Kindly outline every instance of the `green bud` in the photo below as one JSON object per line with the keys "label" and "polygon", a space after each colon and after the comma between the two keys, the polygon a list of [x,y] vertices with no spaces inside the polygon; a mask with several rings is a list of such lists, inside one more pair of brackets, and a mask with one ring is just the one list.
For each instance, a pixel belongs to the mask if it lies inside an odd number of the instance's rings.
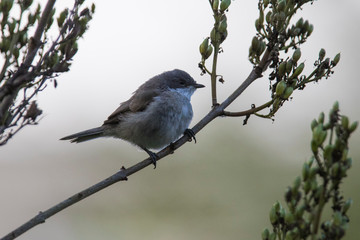
{"label": "green bud", "polygon": [[285,240],[293,240],[294,239],[291,232],[289,231],[288,231],[285,236]]}
{"label": "green bud", "polygon": [[291,224],[293,223],[295,219],[293,214],[291,212],[287,212],[285,215],[284,219],[286,224]]}
{"label": "green bud", "polygon": [[290,59],[291,60],[287,61],[286,66],[286,72],[289,74],[291,72],[293,65],[293,61]]}
{"label": "green bud", "polygon": [[293,184],[293,189],[294,189],[298,190],[301,184],[301,180],[300,176],[297,176],[294,181]]}
{"label": "green bud", "polygon": [[341,124],[344,129],[348,129],[349,125],[349,120],[347,116],[342,116],[341,119]]}
{"label": "green bud", "polygon": [[284,92],[287,86],[284,80],[283,80],[279,82],[278,82],[276,86],[276,94],[277,96],[281,96]]}
{"label": "green bud", "polygon": [[284,61],[285,62],[281,62],[278,69],[278,73],[280,77],[284,76],[286,68],[287,63]]}
{"label": "green bud", "polygon": [[270,211],[269,215],[271,224],[275,225],[276,223],[277,225],[278,219],[278,218],[275,207],[273,206]]}
{"label": "green bud", "polygon": [[299,48],[297,48],[294,52],[292,58],[295,63],[299,60],[301,56],[301,52]]}
{"label": "green bud", "polygon": [[345,202],[345,203],[343,207],[342,213],[345,214],[346,214],[346,213],[349,209],[351,206],[353,202],[351,198],[349,199]]}
{"label": "green bud", "polygon": [[310,36],[312,33],[314,29],[314,26],[311,24],[310,23],[307,29],[307,36]]}
{"label": "green bud", "polygon": [[297,219],[301,219],[302,218],[306,208],[305,205],[300,205],[300,206],[296,208],[295,215],[295,216]]}
{"label": "green bud", "polygon": [[226,19],[222,21],[221,22],[219,26],[219,29],[218,29],[220,33],[224,33],[227,29],[227,23]]}
{"label": "green bud", "polygon": [[355,121],[357,122],[353,122],[350,126],[349,129],[350,133],[354,132],[356,129],[358,125],[358,121]]}
{"label": "green bud", "polygon": [[220,4],[220,11],[223,12],[227,10],[231,3],[231,0],[222,0]]}
{"label": "green bud", "polygon": [[208,49],[209,43],[209,38],[207,38],[209,37],[205,38],[201,44],[200,43],[199,50],[201,55],[204,56],[206,53]]}
{"label": "green bud", "polygon": [[318,150],[318,146],[319,146],[315,140],[313,138],[311,141],[311,149],[314,154],[317,154]]}
{"label": "green bud", "polygon": [[332,155],[334,148],[334,146],[332,145],[327,145],[326,147],[325,145],[323,156],[324,154],[324,159],[325,159],[327,164],[330,165],[332,164]]}
{"label": "green bud", "polygon": [[212,7],[213,11],[217,11],[219,6],[219,0],[214,0],[213,3]]}
{"label": "green bud", "polygon": [[282,1],[278,2],[278,4],[277,8],[278,12],[283,12],[285,9],[286,5],[286,1],[284,0],[280,0]]}
{"label": "green bud", "polygon": [[281,102],[282,101],[278,98],[275,98],[274,102],[273,103],[273,108],[274,110],[278,109]]}
{"label": "green bud", "polygon": [[276,236],[277,238],[276,233],[272,232],[269,237],[269,240],[276,240]]}
{"label": "green bud", "polygon": [[252,49],[256,52],[260,47],[260,41],[255,37],[253,37],[251,45]]}
{"label": "green bud", "polygon": [[333,165],[331,169],[331,175],[334,179],[335,178],[338,176],[340,169],[340,164],[341,163],[337,162],[334,164]]}
{"label": "green bud", "polygon": [[302,72],[304,68],[304,63],[301,63],[295,70],[292,76],[291,75],[292,80],[293,78],[297,78]]}
{"label": "green bud", "polygon": [[68,15],[68,10],[67,8],[65,9],[61,12],[59,17],[57,19],[57,23],[59,27],[62,27],[65,20]]}
{"label": "green bud", "polygon": [[95,14],[93,13],[95,13],[95,7],[96,7],[94,3],[92,3],[91,8],[91,13]]}
{"label": "green bud", "polygon": [[303,18],[301,18],[297,21],[296,26],[296,28],[302,29],[303,28],[303,24],[304,24]]}
{"label": "green bud", "polygon": [[335,211],[334,215],[333,216],[333,224],[336,226],[340,226],[342,223],[342,215],[339,211]]}
{"label": "green bud", "polygon": [[205,54],[204,57],[205,60],[210,57],[213,51],[213,47],[210,45],[209,45]]}
{"label": "green bud", "polygon": [[334,58],[332,62],[333,66],[336,66],[340,60],[340,53],[338,53]]}
{"label": "green bud", "polygon": [[318,185],[315,177],[314,179],[312,179],[310,183],[310,187],[312,191],[316,191],[318,187]]}
{"label": "green bud", "polygon": [[273,204],[273,208],[274,207],[276,212],[279,212],[281,207],[281,203],[280,205],[279,201],[277,201]]}
{"label": "green bud", "polygon": [[309,173],[310,169],[308,164],[305,162],[303,165],[302,171],[302,175],[303,181],[307,181],[308,177],[309,177]]}
{"label": "green bud", "polygon": [[308,195],[309,190],[310,192],[311,186],[311,181],[306,181],[303,188],[306,195],[307,193]]}
{"label": "green bud", "polygon": [[302,27],[302,31],[301,31],[303,34],[307,32],[309,25],[309,24],[308,20],[306,20],[303,25]]}
{"label": "green bud", "polygon": [[323,124],[324,123],[324,119],[325,115],[324,112],[322,112],[319,114],[318,121],[319,123]]}
{"label": "green bud", "polygon": [[271,23],[272,11],[269,11],[266,15],[265,19],[267,23]]}
{"label": "green bud", "polygon": [[262,233],[262,239],[264,240],[268,240],[269,238],[270,233],[268,229],[266,228],[265,228]]}
{"label": "green bud", "polygon": [[319,52],[319,59],[321,62],[324,58],[326,54],[326,53],[325,49],[321,48],[321,50]]}
{"label": "green bud", "polygon": [[284,208],[280,205],[279,216],[282,220],[283,218],[284,220],[286,212]]}
{"label": "green bud", "polygon": [[333,105],[333,109],[332,107],[333,111],[339,111],[339,103],[337,100]]}
{"label": "green bud", "polygon": [[283,99],[288,99],[291,95],[293,92],[293,88],[291,87],[287,87],[285,90],[283,95],[282,96]]}
{"label": "green bud", "polygon": [[261,21],[260,23],[259,19],[256,19],[255,23],[255,27],[258,32],[261,30],[262,26]]}
{"label": "green bud", "polygon": [[316,119],[313,119],[311,123],[311,130],[315,130],[314,129],[318,124],[318,123]]}

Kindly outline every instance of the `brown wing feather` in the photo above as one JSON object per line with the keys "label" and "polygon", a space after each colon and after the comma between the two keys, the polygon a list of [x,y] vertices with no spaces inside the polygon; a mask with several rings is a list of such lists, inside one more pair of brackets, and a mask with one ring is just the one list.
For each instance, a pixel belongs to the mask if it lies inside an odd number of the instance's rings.
{"label": "brown wing feather", "polygon": [[139,89],[129,100],[122,103],[121,104],[108,118],[108,119],[104,121],[104,124],[114,124],[119,123],[120,119],[119,120],[119,115],[120,115],[127,112],[136,112],[144,110],[147,106],[153,99],[155,97],[159,95],[160,91],[157,89],[153,91],[142,91],[142,89]]}

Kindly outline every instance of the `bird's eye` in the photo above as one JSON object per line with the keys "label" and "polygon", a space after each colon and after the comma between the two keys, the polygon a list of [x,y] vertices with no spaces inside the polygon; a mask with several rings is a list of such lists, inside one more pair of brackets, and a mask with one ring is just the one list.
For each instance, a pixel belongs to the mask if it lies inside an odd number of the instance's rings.
{"label": "bird's eye", "polygon": [[180,79],[179,83],[181,84],[179,85],[185,86],[185,80],[181,79]]}

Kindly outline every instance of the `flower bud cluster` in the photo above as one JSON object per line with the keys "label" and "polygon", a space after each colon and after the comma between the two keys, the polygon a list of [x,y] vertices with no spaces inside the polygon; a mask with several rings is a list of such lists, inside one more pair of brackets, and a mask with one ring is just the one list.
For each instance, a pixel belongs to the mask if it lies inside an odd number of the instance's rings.
{"label": "flower bud cluster", "polygon": [[[348,141],[351,134],[356,130],[358,123],[356,122],[350,123],[348,117],[339,114],[339,105],[336,101],[329,113],[329,120],[325,123],[325,114],[321,112],[318,118],[313,120],[311,124],[311,128],[313,133],[311,144],[313,155],[309,160],[303,164],[301,176],[296,177],[292,185],[287,188],[285,192],[285,200],[287,208],[283,207],[278,201],[272,207],[269,214],[270,221],[273,227],[273,233],[268,229],[264,229],[262,233],[262,239],[266,240],[275,239],[279,236],[286,236],[280,239],[306,239],[311,236],[317,239],[341,239],[345,234],[349,220],[347,213],[353,203],[351,199],[345,201],[339,190],[339,186],[352,164],[352,160],[348,155]],[[331,208],[333,212],[329,220],[321,220],[321,214],[326,203],[332,204]],[[330,135],[327,146],[325,143],[328,135]]]}

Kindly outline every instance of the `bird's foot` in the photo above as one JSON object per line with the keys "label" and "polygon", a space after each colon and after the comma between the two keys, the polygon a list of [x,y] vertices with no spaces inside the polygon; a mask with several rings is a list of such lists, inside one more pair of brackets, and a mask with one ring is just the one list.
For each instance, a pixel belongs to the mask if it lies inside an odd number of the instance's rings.
{"label": "bird's foot", "polygon": [[191,140],[194,139],[195,145],[197,141],[196,140],[194,131],[191,129],[187,129],[184,131],[184,135],[190,136],[189,137],[189,142],[193,141]]}
{"label": "bird's foot", "polygon": [[157,154],[145,148],[142,149],[147,152],[150,157],[151,160],[153,165],[154,165],[154,170],[156,167],[156,162],[159,158]]}

